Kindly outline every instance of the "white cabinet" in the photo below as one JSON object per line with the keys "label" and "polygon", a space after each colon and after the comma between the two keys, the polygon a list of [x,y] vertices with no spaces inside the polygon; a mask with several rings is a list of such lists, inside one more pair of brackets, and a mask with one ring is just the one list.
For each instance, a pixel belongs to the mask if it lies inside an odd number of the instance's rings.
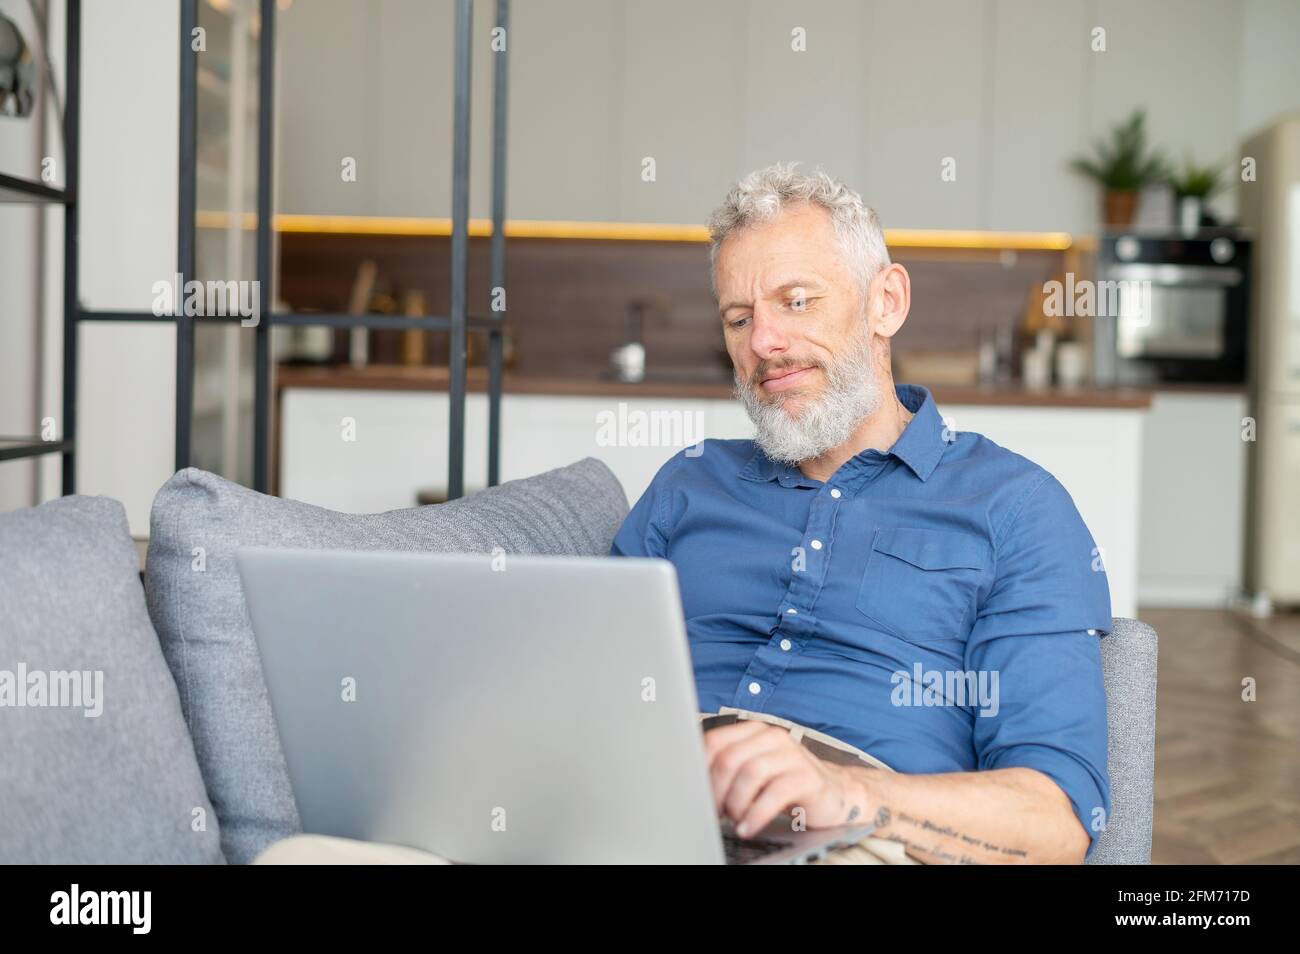
{"label": "white cabinet", "polygon": [[[747,6],[735,0],[657,0],[653,3],[623,4],[623,33],[610,39],[623,50],[617,70],[607,83],[615,95],[618,113],[613,122],[617,146],[609,155],[618,187],[618,204],[609,218],[633,222],[702,222],[738,174],[737,166],[745,130],[746,72],[749,67],[745,44]],[[643,180],[642,163],[647,157],[654,160],[654,181]]]}
{"label": "white cabinet", "polygon": [[[869,29],[859,39],[861,57],[870,64],[868,79],[855,101],[840,90],[825,90],[825,95],[839,98],[842,110],[862,109],[867,117],[866,175],[854,170],[830,170],[860,190],[865,200],[876,208],[887,228],[978,228],[981,191],[992,156],[985,152],[982,125],[988,122],[984,76],[990,55],[986,6],[980,3],[952,3],[945,0],[922,0],[918,2],[874,4]],[[941,164],[947,157],[955,160],[956,179],[941,179]]]}
{"label": "white cabinet", "polygon": [[1247,398],[1241,394],[1164,392],[1155,394],[1142,449],[1141,525],[1139,579],[1139,594],[1142,605],[1184,607],[1223,607],[1241,592],[1244,539],[1244,506],[1246,487],[1246,444],[1243,440],[1242,420],[1247,414]]}
{"label": "white cabinet", "polygon": [[985,177],[978,227],[999,230],[1087,230],[1095,226],[1099,199],[1093,186],[1068,171],[1068,161],[1081,151],[1090,126],[1088,86],[1094,65],[1106,62],[1090,51],[1088,5],[1084,0],[996,0],[994,25],[995,51],[991,65],[992,110],[984,129],[991,159]]}
{"label": "white cabinet", "polygon": [[[782,158],[823,166],[861,191],[892,228],[1088,231],[1097,226],[1097,189],[1067,168],[1067,161],[1137,108],[1147,108],[1151,138],[1177,160],[1187,151],[1204,162],[1216,161],[1258,123],[1297,105],[1292,51],[1285,41],[1300,23],[1295,4],[1224,3],[1219,0],[827,0],[813,3],[671,0],[547,0],[513,5],[510,42],[509,216],[519,219],[700,223],[739,175]],[[283,169],[276,207],[290,213],[449,216],[453,4],[446,0],[311,0],[281,11],[277,159]],[[475,15],[471,215],[489,213],[493,3],[479,3]],[[340,178],[342,156],[359,160],[355,183]],[[642,182],[640,162],[655,157],[657,181]],[[939,178],[943,158],[956,159],[956,181]],[[1106,51],[1092,50],[1092,30],[1106,29]],[[791,49],[794,30],[803,30],[806,50]]]}
{"label": "white cabinet", "polygon": [[[418,490],[446,485],[448,453],[448,395],[343,389],[288,389],[283,393],[280,493],[285,496],[344,511],[365,512],[414,505]],[[599,397],[506,394],[502,399],[501,480],[528,476],[591,456],[600,458],[616,474],[632,502],[643,492],[660,466],[679,449],[705,436],[747,436],[724,401],[616,400]],[[683,439],[672,446],[609,445],[602,430],[603,416],[613,414],[616,425],[621,413],[629,431],[639,416],[666,415],[680,420]],[[487,400],[483,394],[469,394],[466,406],[466,488],[469,493],[486,485]],[[743,410],[736,408],[747,427]]]}
{"label": "white cabinet", "polygon": [[1101,554],[1111,593],[1112,611],[1115,616],[1137,617],[1140,513],[1138,504],[1145,411],[1134,409],[982,406],[949,405],[939,409],[956,430],[975,431],[1037,463],[1053,474],[1071,495]]}
{"label": "white cabinet", "polygon": [[[446,486],[448,397],[444,394],[353,390],[288,389],[282,397],[281,495],[337,510],[364,512],[412,506],[421,488]],[[1070,493],[1104,555],[1115,615],[1136,616],[1138,560],[1138,487],[1144,410],[1038,407],[994,407],[958,405],[941,408],[956,429],[977,431],[1051,470]],[[751,437],[753,428],[740,404],[726,400],[630,399],[506,394],[502,400],[501,474],[503,481],[533,475],[590,456],[603,460],[620,480],[631,504],[642,494],[661,465],[678,450],[703,438]],[[466,412],[466,489],[472,492],[486,484],[486,397],[471,393]],[[639,443],[633,429],[656,419],[663,426],[658,445]],[[611,421],[616,441],[609,443]]]}

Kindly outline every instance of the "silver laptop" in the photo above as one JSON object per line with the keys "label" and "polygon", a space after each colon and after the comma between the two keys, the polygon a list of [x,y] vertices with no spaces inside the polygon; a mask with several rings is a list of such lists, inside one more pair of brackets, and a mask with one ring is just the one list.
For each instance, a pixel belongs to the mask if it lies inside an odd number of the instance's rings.
{"label": "silver laptop", "polygon": [[304,831],[418,848],[464,863],[789,863],[810,860],[870,834],[871,826],[799,832],[782,816],[756,838],[740,840],[718,821],[711,794],[675,568],[656,559],[456,555],[243,548],[236,558]]}

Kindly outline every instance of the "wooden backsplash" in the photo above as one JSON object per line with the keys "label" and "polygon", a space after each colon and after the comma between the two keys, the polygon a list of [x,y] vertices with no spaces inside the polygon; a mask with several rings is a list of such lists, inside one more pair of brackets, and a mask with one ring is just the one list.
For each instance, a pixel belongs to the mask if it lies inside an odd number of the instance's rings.
{"label": "wooden backsplash", "polygon": [[[610,350],[623,342],[629,300],[659,300],[664,308],[647,311],[644,332],[648,367],[717,368],[723,338],[709,281],[707,246],[699,243],[603,240],[510,238],[507,242],[507,320],[517,348],[517,373],[597,375],[607,367]],[[911,272],[913,300],[910,318],[894,344],[896,354],[911,349],[975,348],[980,328],[1015,325],[1022,316],[1029,291],[1063,270],[1061,252],[1025,250],[1006,257],[996,252],[908,249],[893,254]],[[442,236],[343,235],[287,232],[280,235],[280,296],[296,310],[345,311],[358,264],[368,257],[378,262],[380,278],[398,297],[409,288],[423,291],[431,313],[446,314],[449,298],[449,238]],[[488,314],[488,240],[470,239],[470,312]],[[446,334],[430,333],[429,363],[446,363]]]}

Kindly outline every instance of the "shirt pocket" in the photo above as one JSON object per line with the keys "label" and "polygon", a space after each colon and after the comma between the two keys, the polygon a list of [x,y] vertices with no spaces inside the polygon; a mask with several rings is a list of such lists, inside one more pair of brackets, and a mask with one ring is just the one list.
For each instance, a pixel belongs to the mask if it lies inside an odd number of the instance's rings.
{"label": "shirt pocket", "polygon": [[876,530],[856,603],[858,611],[891,634],[911,642],[923,643],[966,638],[973,622],[981,588],[990,573],[991,549],[985,539],[966,533],[901,527]]}

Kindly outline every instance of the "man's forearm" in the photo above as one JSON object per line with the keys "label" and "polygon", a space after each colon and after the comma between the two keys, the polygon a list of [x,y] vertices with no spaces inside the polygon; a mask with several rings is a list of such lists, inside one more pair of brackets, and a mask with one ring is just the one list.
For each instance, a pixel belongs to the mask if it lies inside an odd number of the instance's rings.
{"label": "man's forearm", "polygon": [[854,766],[849,801],[860,797],[862,805],[846,804],[846,813],[875,820],[877,836],[903,843],[911,856],[929,863],[976,864],[1013,863],[1081,863],[1090,839],[1074,814],[1067,797],[1053,781],[1039,771],[1023,768],[931,775],[910,775]]}

